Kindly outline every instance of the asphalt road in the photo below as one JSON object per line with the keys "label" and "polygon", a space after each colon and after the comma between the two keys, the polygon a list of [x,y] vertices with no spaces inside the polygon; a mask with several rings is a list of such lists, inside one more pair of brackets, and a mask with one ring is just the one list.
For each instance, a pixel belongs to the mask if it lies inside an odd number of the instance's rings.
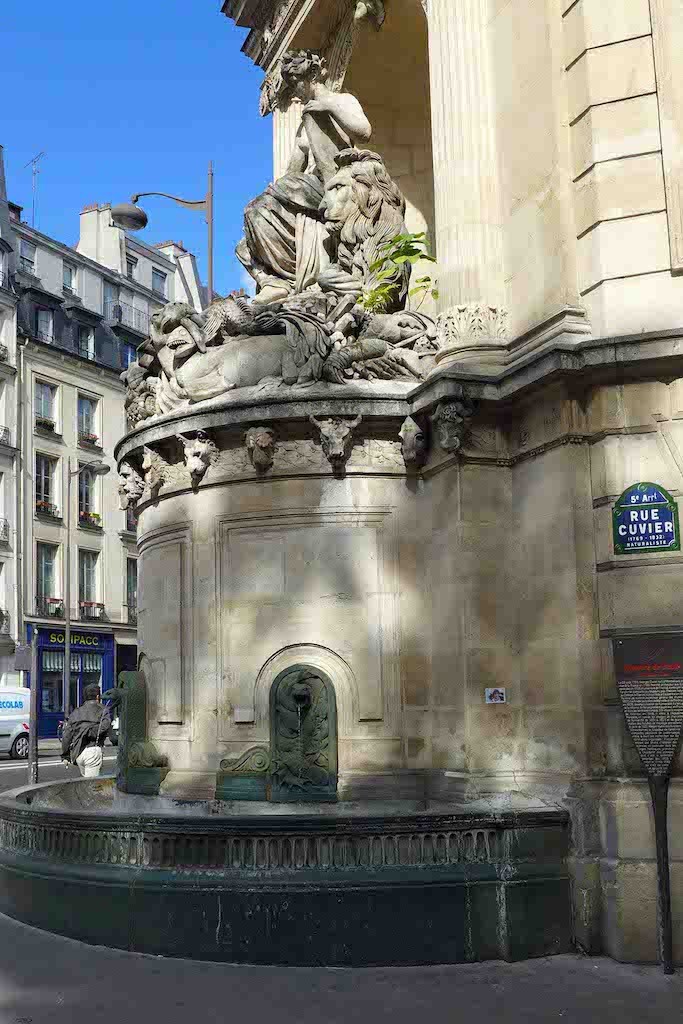
{"label": "asphalt road", "polygon": [[[38,782],[60,781],[79,777],[78,769],[63,767],[58,751],[51,751],[40,754]],[[26,760],[19,761],[11,760],[8,756],[0,755],[0,793],[9,790],[28,784]],[[104,752],[103,774],[111,774],[115,770],[116,754],[113,747],[107,746]]]}

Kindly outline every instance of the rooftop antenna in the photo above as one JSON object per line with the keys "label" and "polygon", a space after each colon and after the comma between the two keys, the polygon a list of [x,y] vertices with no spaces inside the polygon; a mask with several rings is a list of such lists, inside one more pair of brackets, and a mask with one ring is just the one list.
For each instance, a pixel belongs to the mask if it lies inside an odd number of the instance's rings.
{"label": "rooftop antenna", "polygon": [[32,213],[31,226],[35,228],[36,204],[37,194],[38,176],[40,172],[39,162],[46,154],[43,150],[24,165],[25,167],[32,166]]}

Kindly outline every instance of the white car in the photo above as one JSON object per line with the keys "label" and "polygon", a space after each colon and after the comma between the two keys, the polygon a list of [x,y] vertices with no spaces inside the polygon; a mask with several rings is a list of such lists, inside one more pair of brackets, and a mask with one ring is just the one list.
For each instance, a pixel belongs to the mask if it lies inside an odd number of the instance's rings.
{"label": "white car", "polygon": [[30,693],[29,688],[0,688],[0,753],[8,753],[12,758],[19,759],[28,758],[29,740]]}

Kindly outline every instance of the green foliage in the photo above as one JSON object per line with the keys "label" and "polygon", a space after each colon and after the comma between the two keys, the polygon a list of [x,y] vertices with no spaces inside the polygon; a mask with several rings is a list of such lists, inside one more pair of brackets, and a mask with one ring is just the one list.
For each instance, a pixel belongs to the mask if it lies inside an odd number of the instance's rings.
{"label": "green foliage", "polygon": [[[418,233],[407,233],[398,235],[378,247],[379,257],[369,266],[376,282],[374,287],[364,290],[359,301],[361,306],[369,312],[382,312],[386,310],[399,287],[397,279],[403,266],[408,263],[412,266],[421,261],[435,263],[436,259],[431,255],[425,231]],[[408,293],[411,298],[420,294],[419,309],[427,295],[437,300],[439,293],[431,276],[427,275],[416,280],[415,285]]]}

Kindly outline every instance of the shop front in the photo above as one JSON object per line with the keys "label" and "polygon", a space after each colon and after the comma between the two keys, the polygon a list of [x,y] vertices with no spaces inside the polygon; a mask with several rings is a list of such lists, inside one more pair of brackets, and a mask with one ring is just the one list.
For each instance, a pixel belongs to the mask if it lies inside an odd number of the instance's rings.
{"label": "shop front", "polygon": [[[65,637],[63,627],[51,628],[38,628],[38,738],[53,738],[57,736],[58,725],[64,718],[63,695],[63,679],[65,648]],[[103,692],[114,686],[115,646],[114,635],[106,633],[74,629],[71,633],[70,682],[69,705],[72,710],[82,702],[84,687],[92,683],[98,684]],[[28,641],[32,641],[33,627],[28,625]]]}

